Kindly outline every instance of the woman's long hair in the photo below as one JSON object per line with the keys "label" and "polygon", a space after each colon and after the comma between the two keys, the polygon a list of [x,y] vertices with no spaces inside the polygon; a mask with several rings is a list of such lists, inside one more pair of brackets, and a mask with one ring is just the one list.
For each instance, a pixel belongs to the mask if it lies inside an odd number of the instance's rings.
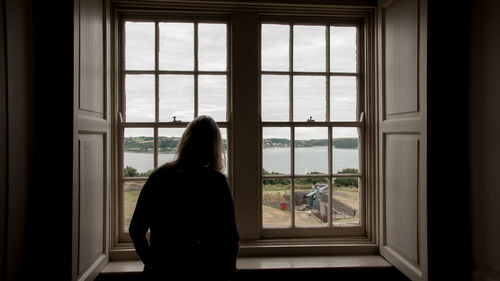
{"label": "woman's long hair", "polygon": [[211,117],[204,115],[200,115],[189,124],[183,134],[179,144],[178,145],[175,160],[165,165],[167,167],[179,166],[180,167],[210,167],[218,171],[222,171],[224,164],[223,144],[221,134],[218,125]]}

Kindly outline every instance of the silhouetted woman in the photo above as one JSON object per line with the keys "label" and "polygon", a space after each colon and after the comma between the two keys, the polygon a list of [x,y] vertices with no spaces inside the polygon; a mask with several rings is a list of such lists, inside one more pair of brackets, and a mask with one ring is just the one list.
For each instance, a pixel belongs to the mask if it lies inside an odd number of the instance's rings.
{"label": "silhouetted woman", "polygon": [[[156,169],[147,180],[139,196],[129,229],[136,251],[145,265],[144,274],[147,280],[228,280],[235,271],[239,245],[239,235],[235,220],[234,206],[226,177],[221,172],[223,165],[223,144],[220,131],[214,120],[207,116],[199,116],[188,125],[178,145],[176,159]],[[150,240],[146,239],[148,230],[150,230]]]}

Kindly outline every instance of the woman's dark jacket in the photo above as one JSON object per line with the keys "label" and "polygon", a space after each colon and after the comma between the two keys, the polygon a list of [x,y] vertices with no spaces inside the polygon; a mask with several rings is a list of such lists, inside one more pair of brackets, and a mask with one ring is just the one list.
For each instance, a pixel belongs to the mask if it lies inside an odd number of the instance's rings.
{"label": "woman's dark jacket", "polygon": [[[238,249],[239,235],[236,224],[233,201],[226,177],[222,173],[206,167],[193,168],[161,167],[154,172],[148,179],[141,192],[130,224],[129,231],[138,254],[145,265],[144,275],[152,280],[166,280],[176,276],[183,276],[182,280],[214,278],[211,280],[224,280],[234,272]],[[150,238],[148,243],[147,236],[150,229]]]}

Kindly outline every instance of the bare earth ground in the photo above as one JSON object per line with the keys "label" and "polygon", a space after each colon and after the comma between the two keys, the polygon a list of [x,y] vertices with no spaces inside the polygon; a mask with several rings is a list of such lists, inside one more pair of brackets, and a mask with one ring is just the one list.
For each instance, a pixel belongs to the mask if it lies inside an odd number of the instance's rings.
{"label": "bare earth ground", "polygon": [[[291,224],[291,215],[290,210],[280,210],[280,209],[264,205],[262,210],[263,214],[263,223],[264,227],[289,227]],[[124,192],[124,228],[127,230],[131,220],[140,191],[141,190],[129,190]],[[326,224],[312,214],[307,211],[298,211],[295,213],[296,225],[299,226],[305,226],[314,227],[325,226]],[[344,194],[334,195],[336,199],[352,207],[357,209],[359,208],[358,193],[353,190],[340,190],[338,191]],[[356,218],[346,219],[345,222],[355,222],[360,218],[354,217]],[[336,223],[341,221],[335,221]]]}
{"label": "bare earth ground", "polygon": [[[263,221],[264,227],[289,227],[291,224],[291,214],[289,210],[282,210],[272,207],[263,205]],[[295,214],[296,226],[324,226],[325,224],[315,216],[311,214],[306,211],[297,211]]]}

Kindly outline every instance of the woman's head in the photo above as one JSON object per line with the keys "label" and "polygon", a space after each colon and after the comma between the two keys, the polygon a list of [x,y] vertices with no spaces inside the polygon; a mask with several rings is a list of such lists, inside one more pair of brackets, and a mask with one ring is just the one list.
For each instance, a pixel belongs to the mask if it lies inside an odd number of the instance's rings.
{"label": "woman's head", "polygon": [[194,119],[187,127],[183,134],[177,149],[176,159],[173,164],[201,166],[208,166],[220,171],[223,169],[224,162],[223,159],[223,144],[221,134],[217,124],[210,116],[201,115]]}

